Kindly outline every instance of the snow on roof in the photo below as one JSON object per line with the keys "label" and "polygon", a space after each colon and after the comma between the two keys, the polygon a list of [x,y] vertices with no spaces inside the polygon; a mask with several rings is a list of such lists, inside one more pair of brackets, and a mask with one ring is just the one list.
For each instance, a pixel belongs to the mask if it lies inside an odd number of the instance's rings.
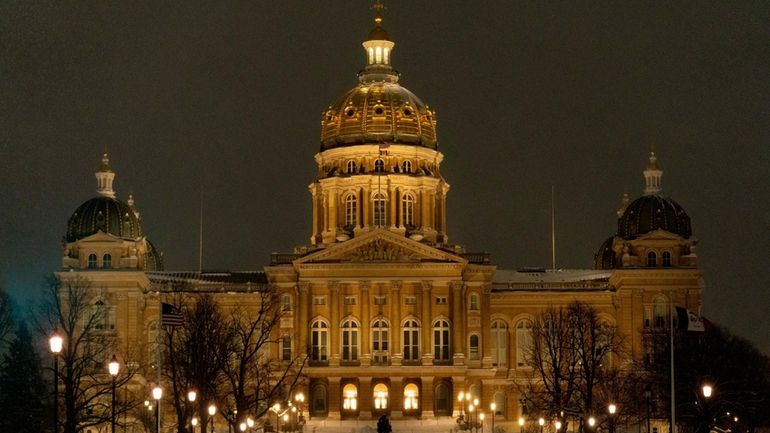
{"label": "snow on roof", "polygon": [[510,270],[500,269],[495,272],[492,285],[497,290],[509,289],[514,290],[541,290],[545,289],[556,290],[565,290],[584,289],[605,290],[610,289],[609,278],[613,272],[609,270],[577,269],[542,269],[529,268],[517,270]]}

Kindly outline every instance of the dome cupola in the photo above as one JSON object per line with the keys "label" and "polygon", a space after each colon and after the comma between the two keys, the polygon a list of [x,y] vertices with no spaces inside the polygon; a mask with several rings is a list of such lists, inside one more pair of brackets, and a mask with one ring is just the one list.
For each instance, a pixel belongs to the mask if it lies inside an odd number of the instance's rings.
{"label": "dome cupola", "polygon": [[400,75],[391,65],[392,51],[395,45],[382,25],[382,4],[378,1],[375,6],[375,25],[362,45],[366,54],[367,64],[358,74],[359,84],[345,93],[324,111],[321,120],[321,150],[360,144],[390,143],[416,145],[436,149],[437,145],[435,113],[412,92],[398,84]]}

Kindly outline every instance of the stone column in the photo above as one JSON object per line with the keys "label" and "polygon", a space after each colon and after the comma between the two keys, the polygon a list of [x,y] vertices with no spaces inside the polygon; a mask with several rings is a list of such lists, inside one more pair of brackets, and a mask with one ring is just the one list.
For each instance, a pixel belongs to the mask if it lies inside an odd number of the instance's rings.
{"label": "stone column", "polygon": [[430,365],[435,356],[433,353],[432,340],[433,325],[431,312],[432,304],[431,290],[432,286],[432,281],[422,281],[422,315],[421,319],[422,327],[422,365]]}
{"label": "stone column", "polygon": [[330,295],[329,299],[330,305],[330,317],[329,340],[330,344],[329,351],[330,355],[329,364],[331,366],[338,366],[340,361],[340,356],[339,335],[340,331],[339,326],[339,312],[340,308],[339,281],[329,281],[329,289]]}
{"label": "stone column", "polygon": [[465,413],[465,400],[459,402],[458,397],[460,392],[466,393],[467,389],[466,390],[465,376],[455,376],[451,379],[453,380],[453,385],[452,390],[454,394],[452,397],[454,402],[453,404],[454,406],[453,417],[458,417],[461,413]]}
{"label": "stone column", "polygon": [[373,221],[370,208],[371,202],[371,198],[368,190],[364,188],[362,191],[361,196],[362,220],[360,224],[362,228],[370,227],[373,225]]}
{"label": "stone column", "polygon": [[452,323],[453,363],[455,365],[463,365],[466,357],[465,350],[466,327],[465,320],[465,292],[462,281],[453,281],[451,284],[452,291],[453,313]]}
{"label": "stone column", "polygon": [[360,386],[358,391],[359,405],[359,419],[368,420],[372,418],[372,396],[371,377],[360,377],[359,382]]}
{"label": "stone column", "polygon": [[389,401],[391,416],[392,419],[403,419],[402,409],[403,410],[403,377],[391,377],[391,385],[389,391]]}
{"label": "stone column", "polygon": [[391,334],[391,345],[390,349],[392,365],[397,366],[402,364],[403,354],[401,342],[401,298],[400,294],[402,282],[394,279],[391,283],[390,297],[391,299]]}
{"label": "stone column", "polygon": [[299,299],[297,307],[297,312],[295,324],[297,330],[305,330],[305,332],[297,332],[297,344],[295,349],[299,355],[299,353],[306,353],[309,334],[311,330],[307,325],[310,321],[309,313],[310,302],[309,298],[310,286],[310,282],[299,282],[298,285]]}
{"label": "stone column", "polygon": [[359,281],[361,297],[361,326],[360,330],[361,342],[361,366],[367,366],[371,365],[371,349],[369,341],[369,335],[371,319],[370,314],[370,306],[371,302],[370,297],[370,281]]}
{"label": "stone column", "polygon": [[421,414],[422,418],[434,418],[434,400],[433,377],[431,376],[425,377],[424,375],[421,379],[422,385],[420,403],[422,405],[421,410]]}
{"label": "stone column", "polygon": [[328,391],[328,419],[335,420],[339,420],[341,417],[341,398],[340,377],[328,377],[329,384]]}

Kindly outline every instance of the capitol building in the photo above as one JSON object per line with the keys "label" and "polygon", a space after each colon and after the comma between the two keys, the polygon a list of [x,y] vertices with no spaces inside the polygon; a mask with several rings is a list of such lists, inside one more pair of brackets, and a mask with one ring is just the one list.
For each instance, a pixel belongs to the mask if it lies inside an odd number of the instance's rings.
{"label": "capitol building", "polygon": [[258,308],[257,290],[274,290],[285,308],[272,347],[274,357],[306,356],[305,377],[297,389],[306,395],[307,431],[349,431],[375,425],[381,414],[387,414],[398,432],[398,423],[412,426],[409,431],[448,431],[458,426],[454,419],[466,410],[459,394],[470,395],[486,408],[495,403],[494,423],[510,432],[519,430],[518,419],[526,415],[520,386],[532,371],[525,359],[533,321],[543,309],[582,301],[596,309],[603,321],[616,327],[633,359],[645,357],[644,333],[666,321],[672,304],[699,312],[704,286],[688,213],[663,191],[661,166],[653,152],[640,165],[640,196],[625,200],[617,211],[617,230],[596,241],[593,269],[502,269],[487,254],[470,253],[453,242],[447,227],[450,183],[465,179],[445,179],[440,168],[445,156],[439,142],[439,121],[433,108],[401,84],[405,81],[394,68],[394,43],[377,11],[374,26],[363,42],[365,65],[351,88],[329,96],[331,104],[321,110],[319,151],[313,156],[318,168],[308,189],[313,211],[308,216],[308,244],[288,247],[286,253],[265,255],[265,267],[246,272],[164,271],[162,245],[152,245],[132,196],[121,200],[112,187],[116,174],[106,153],[96,171],[97,195],[78,206],[67,222],[60,278],[87,277],[97,300],[109,311],[106,327],[116,333],[123,345],[146,348],[136,362],[148,365],[153,362],[152,344],[157,338],[161,303],[173,298],[175,290],[213,294],[222,307]]}

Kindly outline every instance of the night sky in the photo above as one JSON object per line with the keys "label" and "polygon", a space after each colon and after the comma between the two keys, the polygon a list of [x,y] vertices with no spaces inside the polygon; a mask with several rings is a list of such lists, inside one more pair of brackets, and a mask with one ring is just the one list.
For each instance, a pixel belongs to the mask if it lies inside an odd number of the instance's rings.
{"label": "night sky", "polygon": [[[450,241],[466,245],[468,252],[488,251],[500,269],[550,265],[550,190],[555,189],[558,268],[589,268],[598,245],[617,230],[615,213],[624,190],[634,198],[641,194],[647,153],[654,148],[664,171],[663,192],[682,204],[691,217],[706,284],[703,314],[770,350],[770,2],[555,2],[463,1],[388,1],[384,25],[396,43],[392,64],[402,73],[401,82],[437,111],[439,147],[446,157],[441,172],[451,185],[448,212]],[[356,82],[356,74],[366,62],[361,44],[372,25],[370,1],[162,2],[3,1],[0,11],[0,283],[23,302],[37,293],[45,276],[60,267],[61,243],[69,216],[80,203],[95,195],[94,171],[105,148],[110,154],[119,198],[134,193],[146,234],[164,253],[168,270],[197,269],[201,187],[204,205],[204,269],[262,269],[272,252],[287,252],[308,241],[312,224],[308,185],[314,178],[321,112]]]}

